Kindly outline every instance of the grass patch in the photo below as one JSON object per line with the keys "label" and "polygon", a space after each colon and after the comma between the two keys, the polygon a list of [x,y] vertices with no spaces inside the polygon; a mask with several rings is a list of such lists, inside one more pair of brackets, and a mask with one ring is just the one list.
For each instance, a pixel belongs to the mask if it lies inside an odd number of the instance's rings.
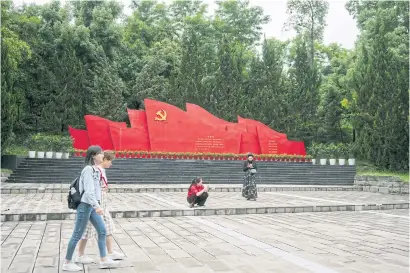
{"label": "grass patch", "polygon": [[405,182],[409,183],[409,173],[407,172],[402,172],[384,171],[379,171],[375,170],[371,171],[367,170],[361,171],[357,170],[357,175],[361,175],[378,176],[394,176],[398,177],[404,181]]}
{"label": "grass patch", "polygon": [[357,167],[357,175],[381,176],[393,176],[398,177],[405,182],[409,183],[409,172],[408,170],[398,171],[380,170],[378,169],[374,166],[365,162],[358,162]]}
{"label": "grass patch", "polygon": [[1,172],[2,173],[12,173],[12,170],[8,169],[3,169],[2,167]]}

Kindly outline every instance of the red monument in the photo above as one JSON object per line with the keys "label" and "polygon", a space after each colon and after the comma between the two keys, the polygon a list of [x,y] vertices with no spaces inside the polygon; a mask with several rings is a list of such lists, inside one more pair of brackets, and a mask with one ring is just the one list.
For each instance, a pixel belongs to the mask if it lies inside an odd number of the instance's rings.
{"label": "red monument", "polygon": [[169,104],[145,98],[145,111],[128,109],[131,128],[127,128],[126,123],[122,122],[115,122],[96,116],[89,115],[85,116],[87,130],[81,130],[69,127],[69,131],[74,140],[73,145],[75,149],[84,150],[91,145],[99,145],[104,149],[120,151],[150,151],[173,152],[196,152],[225,153],[241,154],[251,152],[258,154],[279,154],[306,155],[304,143],[288,140],[286,134],[276,132],[260,122],[254,120],[238,117],[238,123],[233,123],[217,118],[199,106],[187,103],[186,112]]}

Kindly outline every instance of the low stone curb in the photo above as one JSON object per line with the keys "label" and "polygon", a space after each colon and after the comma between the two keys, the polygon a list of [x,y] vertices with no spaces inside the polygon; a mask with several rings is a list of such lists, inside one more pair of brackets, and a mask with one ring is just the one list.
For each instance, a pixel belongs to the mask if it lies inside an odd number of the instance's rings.
{"label": "low stone curb", "polygon": [[[404,195],[409,195],[409,186],[402,182],[401,185],[390,185],[386,186],[382,185],[372,185],[366,184],[351,186],[275,186],[259,186],[257,191],[264,192],[291,191],[360,191],[385,194]],[[50,188],[48,185],[36,187],[25,187],[21,188],[17,187],[5,188],[1,188],[1,194],[11,194],[44,193],[68,193],[68,184],[61,187],[57,184]],[[187,185],[182,186],[168,187],[145,187],[147,188],[139,187],[113,187],[109,188],[109,192],[114,193],[143,193],[166,192],[185,192],[187,189]],[[226,187],[217,187],[210,191],[217,192],[241,192],[242,188],[241,186],[228,186]]]}
{"label": "low stone curb", "polygon": [[[350,186],[340,187],[342,186],[324,186],[318,187],[312,186],[308,187],[298,186],[258,186],[258,191],[261,192],[293,191],[362,191],[362,187]],[[139,187],[113,187],[109,188],[109,193],[142,193],[165,192],[183,192],[187,191],[188,185],[181,187],[176,186],[174,187],[149,187],[145,188]],[[1,188],[1,194],[16,194],[39,193],[68,193],[68,185],[64,187],[56,187],[51,188],[47,187],[29,188]],[[209,191],[216,192],[242,192],[242,186],[228,186],[226,187],[216,187],[214,190],[213,188]]]}
{"label": "low stone curb", "polygon": [[392,187],[394,186],[387,187],[369,186],[363,186],[363,191],[366,192],[378,193],[385,194],[394,194],[405,195],[409,195],[409,187]]}
{"label": "low stone curb", "polygon": [[[258,214],[291,213],[318,212],[356,211],[384,210],[405,209],[409,209],[409,203],[396,203],[394,204],[374,204],[352,205],[336,205],[330,206],[326,205],[312,206],[291,206],[271,207],[249,208],[221,208],[211,209],[205,208],[158,210],[146,210],[124,211],[112,211],[111,214],[113,218],[132,218],[155,217],[168,217],[191,216],[202,216],[225,215]],[[36,221],[59,220],[75,220],[75,212],[71,213],[33,213],[11,214],[1,214],[1,222],[14,221]]]}
{"label": "low stone curb", "polygon": [[356,176],[355,181],[355,185],[358,187],[362,187],[364,192],[380,193],[385,194],[396,194],[409,195],[409,183],[403,182],[399,177],[391,176]]}

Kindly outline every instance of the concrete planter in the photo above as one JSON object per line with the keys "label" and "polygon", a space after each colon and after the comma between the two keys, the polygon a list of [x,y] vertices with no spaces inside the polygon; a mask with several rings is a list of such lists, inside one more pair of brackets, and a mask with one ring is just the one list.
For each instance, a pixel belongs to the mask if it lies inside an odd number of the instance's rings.
{"label": "concrete planter", "polygon": [[44,158],[45,154],[45,152],[42,152],[38,151],[37,154],[37,158]]}
{"label": "concrete planter", "polygon": [[351,166],[355,165],[355,159],[353,158],[354,159],[350,158],[348,160],[349,165]]}
{"label": "concrete planter", "polygon": [[56,152],[56,159],[62,159],[63,153],[61,152]]}
{"label": "concrete planter", "polygon": [[29,151],[28,153],[28,157],[31,158],[35,158],[36,156],[36,151]]}
{"label": "concrete planter", "polygon": [[327,161],[327,159],[320,159],[320,165],[326,165]]}
{"label": "concrete planter", "polygon": [[330,166],[331,165],[336,165],[336,159],[329,159]]}
{"label": "concrete planter", "polygon": [[70,153],[64,153],[63,158],[65,159],[69,159],[70,155]]}
{"label": "concrete planter", "polygon": [[346,164],[346,160],[344,159],[339,159],[338,162],[339,160],[339,165],[345,165]]}
{"label": "concrete planter", "polygon": [[46,153],[46,158],[49,159],[53,158],[53,152],[51,151],[47,152]]}
{"label": "concrete planter", "polygon": [[316,159],[312,159],[312,164],[315,165],[316,163]]}

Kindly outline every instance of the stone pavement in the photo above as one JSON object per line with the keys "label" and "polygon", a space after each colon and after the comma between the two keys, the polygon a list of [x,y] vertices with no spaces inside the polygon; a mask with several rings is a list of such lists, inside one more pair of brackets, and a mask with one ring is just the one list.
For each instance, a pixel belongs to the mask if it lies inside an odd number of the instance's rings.
{"label": "stone pavement", "polygon": [[[356,191],[307,191],[277,192],[259,192],[259,197],[257,201],[247,201],[242,197],[240,192],[211,192],[205,208],[189,208],[186,199],[186,189],[185,192],[161,192],[139,193],[110,193],[108,197],[109,201],[108,206],[114,218],[125,218],[167,216],[187,216],[247,214],[260,213],[260,214],[271,213],[314,212],[339,211],[374,210],[399,209],[409,209],[409,195],[387,195]],[[3,221],[59,220],[74,219],[73,211],[67,208],[66,193],[28,193],[26,194],[2,194],[2,209],[1,216]]]}
{"label": "stone pavement", "polygon": [[[139,272],[194,273],[210,272],[233,273],[249,272],[302,273],[306,272],[323,273],[407,273],[409,269],[409,210],[375,211],[285,214],[265,214],[195,217],[156,217],[148,218],[116,219],[115,248],[127,255],[127,260],[123,262],[123,268],[107,270],[99,270],[96,265],[85,266],[85,272],[110,272],[133,273]],[[59,273],[73,225],[73,220],[59,221],[9,222],[1,222],[1,272],[18,273]],[[95,242],[90,243],[86,251],[95,259],[98,252]]]}

